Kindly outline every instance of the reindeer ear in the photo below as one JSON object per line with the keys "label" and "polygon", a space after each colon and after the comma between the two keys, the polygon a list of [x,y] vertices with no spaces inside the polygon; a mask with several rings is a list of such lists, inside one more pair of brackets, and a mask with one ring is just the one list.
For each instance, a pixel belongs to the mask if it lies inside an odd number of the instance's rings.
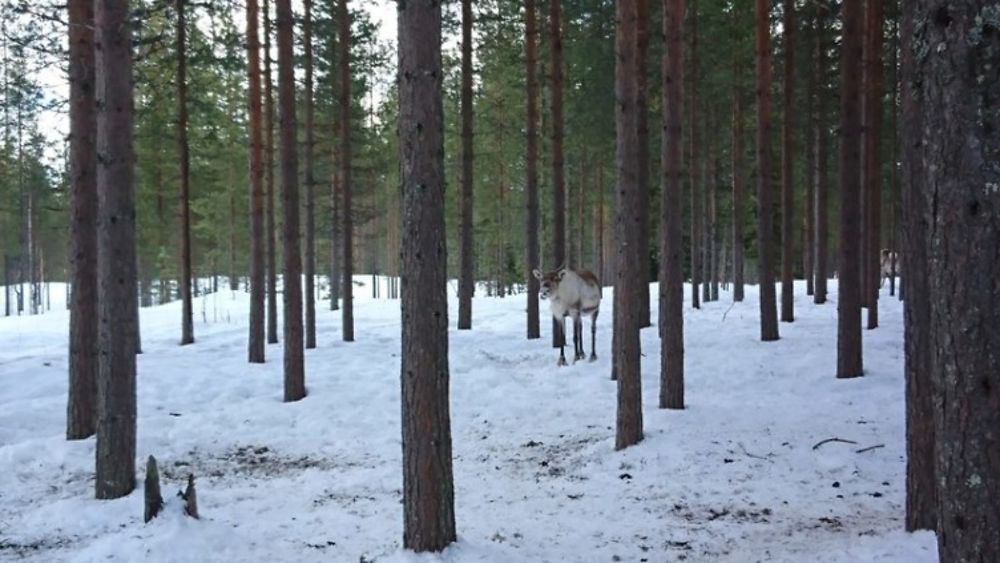
{"label": "reindeer ear", "polygon": [[564,277],[567,271],[566,268],[560,268],[557,273],[557,279],[561,281]]}
{"label": "reindeer ear", "polygon": [[542,280],[544,276],[542,272],[538,269],[534,269],[533,268],[532,273],[536,279],[541,280]]}

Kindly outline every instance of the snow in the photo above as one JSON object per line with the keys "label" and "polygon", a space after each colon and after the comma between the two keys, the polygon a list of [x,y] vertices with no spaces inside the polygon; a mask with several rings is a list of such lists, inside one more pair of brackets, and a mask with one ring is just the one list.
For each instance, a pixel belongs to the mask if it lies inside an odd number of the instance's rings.
{"label": "snow", "polygon": [[[781,323],[781,341],[759,343],[757,288],[748,287],[746,302],[734,304],[728,291],[698,311],[685,307],[687,410],[658,410],[659,344],[655,327],[642,331],[645,441],[621,452],[614,451],[615,382],[610,381],[611,290],[606,288],[598,328],[598,361],[557,368],[546,316],[541,340],[525,340],[525,296],[474,299],[473,331],[450,332],[451,397],[458,542],[441,554],[418,555],[402,550],[399,372],[399,301],[370,299],[370,285],[356,289],[356,343],[340,341],[340,314],[318,302],[318,349],[306,351],[308,397],[298,403],[282,404],[281,346],[269,345],[264,366],[246,363],[248,295],[224,291],[196,300],[196,344],[179,347],[180,303],[142,309],[138,384],[138,489],[125,499],[94,501],[94,440],[65,441],[67,314],[62,305],[63,288],[52,285],[53,310],[41,316],[0,318],[0,539],[0,560],[57,561],[388,561],[414,563],[487,561],[682,561],[937,562],[935,536],[904,533],[905,463],[901,304],[884,293],[880,305],[881,328],[864,332],[865,378],[835,380],[836,283],[829,304],[814,306],[798,284],[795,323]],[[166,512],[149,524],[142,524],[142,472],[151,453],[160,464]],[[177,497],[189,472],[196,476],[201,521],[184,517]],[[857,443],[833,442],[812,446],[831,436]],[[450,294],[453,321],[458,301]]]}

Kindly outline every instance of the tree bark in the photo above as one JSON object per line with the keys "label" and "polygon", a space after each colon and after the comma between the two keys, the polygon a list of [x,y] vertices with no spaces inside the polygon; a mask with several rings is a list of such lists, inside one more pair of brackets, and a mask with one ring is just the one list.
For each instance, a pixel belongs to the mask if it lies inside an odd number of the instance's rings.
{"label": "tree bark", "polygon": [[136,238],[132,130],[133,103],[131,77],[131,27],[129,23],[129,3],[124,0],[98,0],[95,4],[95,28],[97,124],[98,255],[99,351],[95,495],[99,499],[118,498],[129,494],[135,487],[136,420],[136,323],[137,315]]}
{"label": "tree bark", "polygon": [[826,29],[829,7],[828,0],[822,0],[817,5],[817,21],[815,35],[816,62],[813,72],[818,83],[816,116],[817,126],[816,142],[817,174],[815,188],[816,194],[813,208],[815,229],[814,251],[815,257],[815,283],[813,299],[815,304],[824,304],[827,298],[829,245],[828,220],[828,183],[829,139],[827,118],[828,92],[826,84],[826,76],[823,70],[828,66],[826,42]]}
{"label": "tree bark", "polygon": [[865,89],[864,93],[863,158],[864,190],[866,218],[864,247],[862,254],[867,265],[866,271],[867,279],[861,286],[866,288],[868,308],[867,329],[875,329],[878,325],[878,298],[881,279],[880,270],[881,193],[880,144],[882,121],[882,2],[875,0],[869,0],[865,3],[864,72]]}
{"label": "tree bark", "polygon": [[263,363],[265,359],[265,335],[264,316],[265,290],[264,217],[263,163],[263,139],[261,105],[260,44],[258,29],[259,8],[257,0],[247,0],[246,6],[247,28],[247,58],[249,117],[250,169],[251,193],[250,192],[251,231],[250,249],[251,253],[250,311],[249,322],[248,357],[249,363]]}
{"label": "tree bark", "polygon": [[661,231],[661,256],[659,278],[659,320],[661,339],[660,408],[684,409],[683,270],[683,213],[682,209],[683,187],[682,153],[683,139],[682,101],[683,97],[683,49],[682,28],[685,0],[663,0],[663,34],[666,42],[662,62],[662,84],[664,114],[661,146],[662,186],[660,213]]}
{"label": "tree bark", "polygon": [[638,443],[643,437],[639,330],[641,321],[639,292],[643,290],[642,267],[638,241],[642,234],[641,208],[645,205],[640,186],[640,135],[639,54],[638,20],[641,0],[620,0],[615,4],[616,22],[615,50],[616,54],[615,78],[616,104],[616,158],[617,178],[616,201],[616,278],[614,296],[614,368],[618,383],[618,398],[615,448],[619,450]]}
{"label": "tree bark", "polygon": [[276,0],[276,14],[279,74],[278,78],[281,146],[281,192],[282,198],[284,287],[283,291],[284,375],[284,401],[288,402],[300,400],[306,395],[304,380],[302,301],[302,270],[299,243],[300,232],[299,221],[298,174],[296,124],[293,37],[293,16],[289,0]]}
{"label": "tree bark", "polygon": [[178,116],[176,136],[178,145],[180,193],[179,192],[181,227],[180,281],[180,289],[182,301],[182,333],[180,344],[185,345],[194,343],[193,322],[193,309],[191,283],[192,277],[191,253],[190,212],[190,166],[189,147],[187,130],[188,118],[187,102],[186,9],[187,0],[176,0],[177,19],[175,28],[177,59],[176,99]]}
{"label": "tree bark", "polygon": [[744,134],[742,97],[737,87],[734,91],[734,107],[732,149],[732,163],[733,175],[732,179],[733,201],[733,294],[734,302],[742,302],[744,298],[744,248],[745,204],[743,169],[744,148],[743,143]]}
{"label": "tree bark", "polygon": [[305,348],[310,349],[316,348],[315,276],[315,199],[314,156],[315,145],[314,122],[313,75],[312,0],[303,0],[304,13],[303,31],[305,78],[304,106],[305,118],[305,153],[304,157],[306,198],[305,207],[306,216],[304,266],[305,290]]}
{"label": "tree bark", "polygon": [[402,417],[404,548],[419,551],[440,551],[456,540],[449,400],[447,279],[446,274],[447,255],[444,225],[444,140],[441,47],[441,5],[434,2],[398,4],[398,52],[400,115],[400,150],[403,209],[402,273],[403,277],[402,310]]}
{"label": "tree bark", "polygon": [[794,322],[794,281],[793,264],[795,231],[794,226],[793,157],[794,159],[792,138],[794,125],[793,111],[794,89],[794,45],[795,35],[794,0],[784,0],[783,5],[784,18],[783,23],[784,42],[783,55],[783,110],[784,114],[782,133],[782,262],[781,322]]}
{"label": "tree bark", "polygon": [[527,155],[526,159],[527,239],[527,339],[540,339],[539,300],[539,281],[531,272],[540,267],[539,244],[540,219],[538,185],[538,129],[538,97],[537,50],[538,32],[536,18],[536,0],[525,0],[525,33],[527,108]]}
{"label": "tree bark", "polygon": [[[816,166],[816,148],[815,139],[818,132],[818,123],[815,110],[815,102],[818,79],[817,72],[806,69],[818,67],[817,53],[813,47],[815,41],[807,47],[806,68],[802,70],[808,73],[808,82],[805,103],[805,120],[806,124],[805,141],[805,176],[802,221],[802,245],[803,272],[806,282],[806,296],[815,295],[814,268],[815,259],[814,252],[814,221]],[[812,20],[807,32],[811,36],[817,35],[818,4],[813,4]]]}
{"label": "tree bark", "polygon": [[267,283],[267,343],[278,343],[277,318],[277,263],[275,183],[274,132],[274,111],[273,86],[271,68],[271,25],[269,0],[263,0],[264,46],[264,89],[265,95],[264,122],[265,137],[266,193]]}
{"label": "tree bark", "polygon": [[[921,146],[906,156],[921,156],[916,163],[929,237],[925,240],[929,283],[931,363],[929,369],[936,394],[935,407],[938,554],[941,561],[998,561],[1000,554],[1000,444],[1000,332],[995,329],[1000,314],[1000,177],[996,155],[1000,154],[999,117],[996,101],[1000,95],[1000,70],[996,64],[1000,46],[1000,27],[996,3],[986,0],[966,0],[946,4],[915,1],[914,28],[908,49],[914,49]],[[907,277],[906,306],[926,297],[916,292]]]}
{"label": "tree bark", "polygon": [[346,343],[354,341],[353,294],[353,221],[351,169],[352,164],[351,147],[350,93],[351,87],[350,60],[350,23],[347,0],[339,0],[337,14],[339,33],[339,64],[340,90],[339,94],[340,112],[340,173],[341,177],[340,188],[343,196],[341,241],[342,245],[342,338]]}
{"label": "tree bark", "polygon": [[779,339],[776,304],[775,287],[771,263],[773,255],[772,247],[773,225],[773,207],[771,189],[771,165],[770,142],[771,118],[770,112],[771,98],[771,90],[769,3],[765,0],[755,0],[756,57],[757,71],[757,152],[758,168],[757,181],[758,203],[758,275],[760,287],[761,341],[773,341]]}
{"label": "tree bark", "polygon": [[462,16],[461,109],[461,136],[462,144],[461,163],[462,169],[460,247],[459,309],[458,322],[458,329],[472,329],[472,299],[475,287],[473,265],[473,159],[473,137],[472,62],[472,11],[471,0],[461,0]]}
{"label": "tree bark", "polygon": [[66,435],[69,440],[84,439],[94,434],[96,422],[98,356],[98,294],[97,229],[98,198],[96,180],[96,128],[94,27],[94,2],[90,0],[72,0],[68,3],[70,66],[70,171],[72,198],[70,265],[71,269],[70,330],[69,377]]}
{"label": "tree bark", "polygon": [[[838,296],[838,349],[837,378],[859,377],[863,374],[862,364],[861,313],[861,279],[859,270],[861,254],[861,247],[859,234],[861,228],[860,173],[841,173],[840,177],[841,195]],[[862,40],[862,0],[844,0],[842,11],[843,29],[841,68],[841,171],[856,171],[860,169],[861,119],[859,108],[860,97],[859,78],[861,70]]]}
{"label": "tree bark", "polygon": [[[563,148],[563,130],[564,126],[562,109],[563,95],[563,74],[561,16],[561,0],[549,0],[549,38],[550,70],[551,76],[550,107],[552,127],[551,131],[553,210],[553,229],[554,259],[556,267],[566,266],[566,222],[565,211],[566,203]],[[553,347],[558,347],[564,344],[563,331],[557,330],[555,318],[553,321]]]}
{"label": "tree bark", "polygon": [[691,121],[690,146],[690,159],[689,163],[691,200],[690,207],[690,247],[691,294],[692,308],[700,309],[699,285],[701,277],[700,252],[700,212],[697,205],[699,189],[698,173],[700,169],[699,148],[699,134],[698,119],[699,115],[698,100],[698,74],[699,68],[698,55],[697,6],[693,4],[688,8],[689,12],[691,35],[691,71],[689,79],[690,89],[690,116]]}
{"label": "tree bark", "polygon": [[908,296],[904,304],[905,375],[907,468],[906,527],[908,531],[935,529],[937,524],[937,483],[935,477],[935,391],[931,373],[934,349],[931,343],[931,324],[928,267],[928,241],[929,229],[927,209],[928,198],[923,171],[922,108],[913,46],[916,10],[916,2],[902,3],[900,28],[901,42],[901,128],[903,203],[903,278],[906,282]]}
{"label": "tree bark", "polygon": [[639,196],[645,204],[640,207],[639,214],[641,235],[639,239],[637,252],[641,260],[639,276],[644,288],[637,296],[641,302],[637,305],[640,329],[651,326],[649,284],[650,278],[649,207],[651,200],[649,173],[650,162],[649,153],[648,78],[647,72],[649,44],[649,21],[650,17],[649,0],[638,0],[636,5],[637,13],[637,47],[636,76],[638,83],[637,113],[639,130],[638,165],[638,182]]}

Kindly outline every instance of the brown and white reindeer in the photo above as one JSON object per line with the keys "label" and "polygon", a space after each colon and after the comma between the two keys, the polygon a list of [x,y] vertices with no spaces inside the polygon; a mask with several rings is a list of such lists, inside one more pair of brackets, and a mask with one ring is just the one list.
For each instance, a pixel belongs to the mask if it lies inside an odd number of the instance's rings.
{"label": "brown and white reindeer", "polygon": [[573,319],[575,361],[585,358],[583,342],[583,330],[582,315],[589,315],[592,320],[591,332],[592,338],[590,361],[596,361],[596,325],[602,294],[601,284],[598,279],[592,272],[585,270],[576,271],[563,267],[551,272],[544,273],[537,269],[533,270],[533,274],[540,282],[540,298],[550,300],[551,312],[561,333],[560,357],[557,365],[562,366],[567,365],[564,353],[565,337],[564,319],[568,316]]}
{"label": "brown and white reindeer", "polygon": [[881,288],[887,279],[893,278],[899,275],[900,271],[900,259],[898,253],[889,249],[881,249],[880,266],[881,275],[880,284]]}

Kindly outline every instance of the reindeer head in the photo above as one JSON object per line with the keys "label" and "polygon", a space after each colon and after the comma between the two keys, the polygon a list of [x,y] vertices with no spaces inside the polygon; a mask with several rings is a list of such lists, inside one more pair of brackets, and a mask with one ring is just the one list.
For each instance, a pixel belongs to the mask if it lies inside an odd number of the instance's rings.
{"label": "reindeer head", "polygon": [[545,273],[535,268],[532,273],[540,282],[540,299],[546,299],[552,294],[557,292],[560,283],[566,272],[565,268],[562,267],[554,271]]}

